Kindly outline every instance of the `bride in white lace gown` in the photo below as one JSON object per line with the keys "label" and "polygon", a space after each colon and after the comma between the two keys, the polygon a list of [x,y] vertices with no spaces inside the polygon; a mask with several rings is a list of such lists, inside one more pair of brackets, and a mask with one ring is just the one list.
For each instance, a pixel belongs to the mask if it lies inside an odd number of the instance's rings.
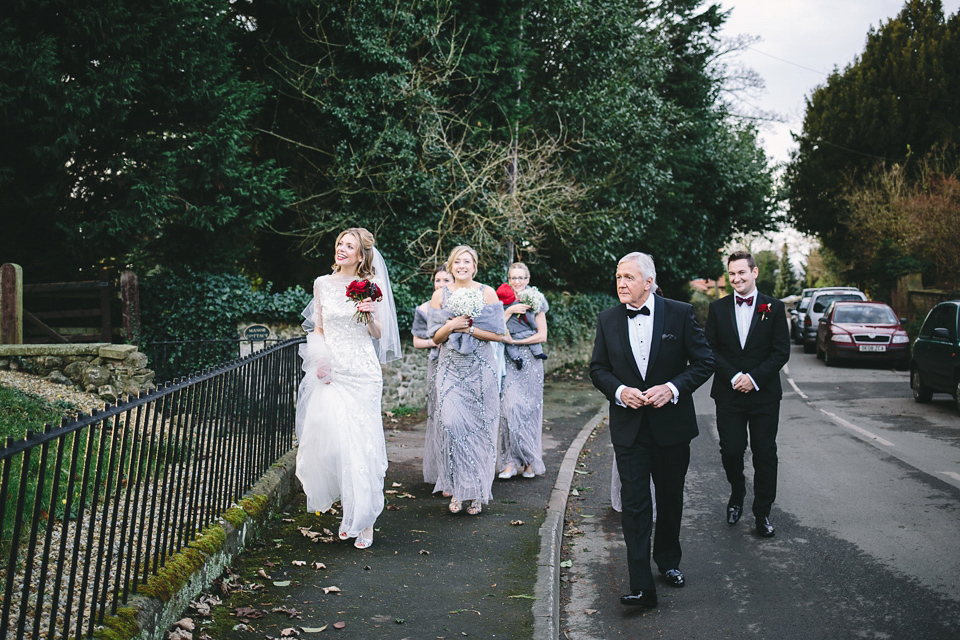
{"label": "bride in white lace gown", "polygon": [[[304,376],[299,388],[296,427],[298,443],[297,473],[307,497],[307,509],[319,513],[327,510],[340,499],[343,513],[339,531],[340,539],[356,538],[355,546],[362,549],[372,545],[374,523],[384,507],[383,483],[387,465],[387,460],[381,413],[382,374],[380,364],[400,356],[400,348],[395,309],[386,269],[374,245],[373,235],[364,229],[353,228],[342,232],[336,242],[334,273],[317,278],[314,284],[313,300],[304,312],[308,343],[301,348]],[[382,291],[382,299],[378,302],[369,298],[356,302],[347,297],[347,286],[357,280],[372,280]],[[358,311],[368,315],[366,324],[356,316]]]}

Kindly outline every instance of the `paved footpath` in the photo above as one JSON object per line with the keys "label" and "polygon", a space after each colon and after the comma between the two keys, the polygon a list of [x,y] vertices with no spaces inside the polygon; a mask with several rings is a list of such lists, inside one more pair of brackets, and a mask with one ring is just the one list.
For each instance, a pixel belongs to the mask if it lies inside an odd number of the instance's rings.
{"label": "paved footpath", "polygon": [[[544,458],[548,474],[532,479],[495,480],[493,501],[477,516],[447,512],[448,500],[430,493],[431,487],[422,482],[421,456],[424,424],[386,431],[389,463],[386,481],[388,508],[378,521],[374,545],[366,551],[355,550],[351,541],[323,541],[322,530],[337,531],[336,516],[306,514],[304,496],[300,493],[256,542],[234,562],[225,593],[219,582],[206,592],[222,599],[207,618],[185,611],[197,623],[193,638],[235,638],[324,637],[393,639],[490,638],[533,638],[534,630],[533,608],[541,543],[540,532],[561,463],[571,443],[605,403],[586,378],[585,369],[549,379],[545,389]],[[305,536],[301,530],[321,535],[318,539]]]}

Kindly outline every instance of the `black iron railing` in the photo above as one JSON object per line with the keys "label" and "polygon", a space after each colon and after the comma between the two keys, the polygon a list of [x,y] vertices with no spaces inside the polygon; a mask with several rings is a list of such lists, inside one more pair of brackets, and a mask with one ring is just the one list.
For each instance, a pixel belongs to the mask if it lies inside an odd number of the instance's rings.
{"label": "black iron railing", "polygon": [[150,368],[155,372],[155,379],[159,381],[171,380],[176,377],[183,377],[192,372],[215,366],[283,342],[283,339],[272,338],[259,340],[238,337],[229,339],[206,339],[148,342],[140,345],[140,351],[147,355]]}
{"label": "black iron railing", "polygon": [[221,518],[268,469],[292,447],[296,389],[300,378],[298,346],[303,340],[295,338],[200,375],[167,384],[157,391],[57,427],[47,426],[42,434],[28,433],[23,441],[9,439],[0,453],[0,549],[5,563],[0,563],[0,586],[3,598],[0,613],[0,637],[31,638],[90,638],[105,620],[160,571],[166,561]]}

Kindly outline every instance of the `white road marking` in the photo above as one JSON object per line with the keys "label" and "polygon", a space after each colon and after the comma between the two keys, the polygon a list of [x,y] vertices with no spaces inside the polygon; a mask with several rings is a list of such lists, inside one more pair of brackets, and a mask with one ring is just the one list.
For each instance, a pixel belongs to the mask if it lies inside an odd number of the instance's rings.
{"label": "white road marking", "polygon": [[799,388],[792,378],[788,377],[787,379],[789,383],[796,393],[803,399],[808,399],[808,396],[799,389]]}
{"label": "white road marking", "polygon": [[945,471],[941,471],[940,473],[948,476],[958,481],[960,481],[960,473]]}
{"label": "white road marking", "polygon": [[894,447],[893,443],[882,438],[836,415],[821,408],[820,411],[835,421],[835,422],[885,446]]}

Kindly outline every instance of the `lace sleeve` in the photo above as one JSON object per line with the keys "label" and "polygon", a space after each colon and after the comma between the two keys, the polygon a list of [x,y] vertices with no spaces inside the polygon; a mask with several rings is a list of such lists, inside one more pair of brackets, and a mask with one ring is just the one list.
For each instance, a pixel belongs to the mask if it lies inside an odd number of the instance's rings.
{"label": "lace sleeve", "polygon": [[320,302],[321,297],[320,290],[320,278],[317,278],[314,283],[314,289],[313,293],[314,297],[314,302],[313,319],[315,327],[322,330],[323,326],[322,309],[322,305]]}
{"label": "lace sleeve", "polygon": [[320,285],[321,281],[319,277],[314,281],[313,293],[313,297],[301,314],[305,319],[301,325],[304,331],[309,334],[314,332],[315,327],[322,330],[323,326],[322,317],[322,305],[320,301]]}

